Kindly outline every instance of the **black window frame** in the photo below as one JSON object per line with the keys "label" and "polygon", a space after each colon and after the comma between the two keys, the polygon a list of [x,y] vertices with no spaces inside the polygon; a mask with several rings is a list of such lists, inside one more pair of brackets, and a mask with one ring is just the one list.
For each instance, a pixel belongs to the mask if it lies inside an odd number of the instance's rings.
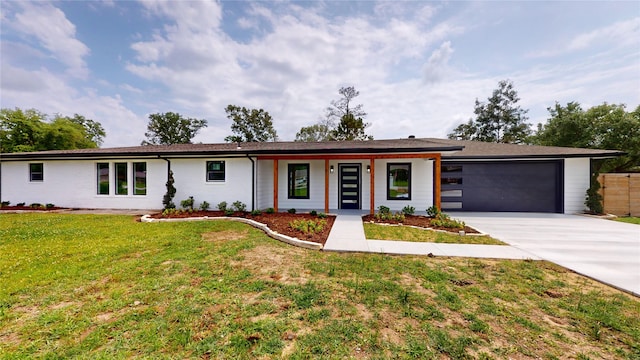
{"label": "black window frame", "polygon": [[[44,164],[42,163],[30,163],[29,166],[29,178],[30,182],[43,182],[44,180]],[[39,171],[34,170],[35,165],[40,167]]]}
{"label": "black window frame", "polygon": [[[287,189],[288,199],[310,199],[310,163],[289,163],[288,166],[288,170],[287,174],[288,179],[287,184]],[[295,174],[299,168],[306,168],[306,195],[301,196],[295,194],[295,180],[296,182]]]}
{"label": "black window frame", "polygon": [[[387,200],[393,201],[397,200],[402,201],[408,201],[412,199],[412,188],[411,183],[412,183],[411,179],[412,175],[412,163],[408,162],[401,163],[387,163],[386,181],[387,183],[386,190]],[[391,184],[390,180],[391,168],[393,166],[407,166],[407,187],[408,191],[407,193],[407,197],[391,197]]]}
{"label": "black window frame", "polygon": [[[110,195],[110,164],[107,162],[97,162],[96,165],[96,174],[97,178],[96,189],[97,195]],[[106,192],[103,192],[104,187],[102,186],[101,175],[102,177],[101,170],[106,168]]]}
{"label": "black window frame", "polygon": [[[147,195],[147,162],[133,162],[133,195],[140,196]],[[139,189],[138,184],[139,179],[143,179],[144,183],[144,187]],[[138,170],[138,167],[142,165],[144,167],[142,170]],[[145,174],[142,178],[139,174],[141,171]]]}
{"label": "black window frame", "polygon": [[[225,182],[226,180],[226,164],[224,160],[212,160],[210,161],[206,161],[205,174],[205,178],[206,182]],[[221,170],[209,170],[209,166],[214,163],[218,163],[221,164]],[[222,178],[220,179],[211,179],[210,175],[214,175],[212,174],[222,174]]]}
{"label": "black window frame", "polygon": [[[124,196],[129,195],[129,189],[128,182],[129,184],[128,163],[126,162],[114,162],[115,184],[115,195]],[[121,172],[119,168],[124,166],[124,171],[123,182],[121,179]],[[122,188],[125,192],[119,192]],[[124,185],[124,187],[121,187],[122,182]]]}

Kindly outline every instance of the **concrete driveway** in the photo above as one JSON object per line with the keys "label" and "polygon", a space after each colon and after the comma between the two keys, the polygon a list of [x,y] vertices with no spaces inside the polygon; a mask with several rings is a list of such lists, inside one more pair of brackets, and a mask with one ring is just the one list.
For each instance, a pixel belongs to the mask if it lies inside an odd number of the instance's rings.
{"label": "concrete driveway", "polygon": [[640,296],[640,226],[608,220],[578,215],[523,213],[453,213],[452,216],[515,247],[607,284]]}

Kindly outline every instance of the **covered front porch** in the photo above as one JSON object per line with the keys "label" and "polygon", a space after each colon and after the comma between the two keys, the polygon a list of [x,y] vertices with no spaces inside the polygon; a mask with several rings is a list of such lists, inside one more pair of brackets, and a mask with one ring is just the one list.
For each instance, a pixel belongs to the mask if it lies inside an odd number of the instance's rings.
{"label": "covered front porch", "polygon": [[372,215],[378,206],[384,205],[396,210],[408,205],[413,206],[420,211],[432,205],[440,206],[441,190],[440,181],[441,153],[388,153],[386,154],[316,154],[294,155],[266,155],[258,156],[258,207],[273,207],[277,212],[280,208],[287,209],[323,209],[326,214],[332,210],[349,209],[368,210]]}

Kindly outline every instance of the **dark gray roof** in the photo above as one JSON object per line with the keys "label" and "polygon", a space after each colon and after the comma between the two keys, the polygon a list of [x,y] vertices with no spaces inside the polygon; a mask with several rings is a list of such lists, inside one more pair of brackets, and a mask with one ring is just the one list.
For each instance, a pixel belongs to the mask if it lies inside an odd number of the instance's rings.
{"label": "dark gray roof", "polygon": [[458,151],[462,149],[462,145],[450,144],[443,144],[424,139],[392,139],[388,140],[350,141],[308,142],[262,142],[240,143],[196,144],[152,145],[129,147],[64,150],[2,154],[2,158],[7,160],[14,159],[63,158],[94,158],[117,157],[196,156],[210,156],[214,155],[235,156],[259,155],[302,154],[370,154],[388,153],[443,152]]}
{"label": "dark gray roof", "polygon": [[599,158],[614,157],[626,154],[617,150],[608,150],[545,146],[493,143],[485,142],[461,140],[439,139],[429,138],[425,140],[440,144],[443,146],[452,145],[459,145],[464,146],[464,150],[450,154],[443,155],[443,159],[504,159],[527,158],[559,158],[582,157]]}
{"label": "dark gray roof", "polygon": [[62,150],[20,153],[9,153],[1,155],[2,160],[51,159],[107,158],[112,157],[174,157],[272,155],[301,154],[369,154],[392,153],[444,152],[443,159],[549,158],[580,157],[613,157],[625,154],[619,151],[524,145],[504,144],[429,138],[405,138],[382,140],[325,142],[264,142],[240,143],[153,145],[128,147]]}

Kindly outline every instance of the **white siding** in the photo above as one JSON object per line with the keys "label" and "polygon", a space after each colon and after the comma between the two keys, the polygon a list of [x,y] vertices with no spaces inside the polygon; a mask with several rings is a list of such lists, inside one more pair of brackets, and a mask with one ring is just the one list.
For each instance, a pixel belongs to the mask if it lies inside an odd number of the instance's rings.
{"label": "white siding", "polygon": [[[229,207],[234,201],[242,201],[250,211],[252,204],[252,162],[247,158],[212,158],[197,159],[171,159],[171,167],[174,174],[176,193],[174,203],[179,207],[181,201],[193,195],[195,202],[195,206],[199,207],[202,202],[206,201],[210,203],[211,209],[215,210],[218,203],[226,201]],[[225,161],[225,181],[206,182],[206,161]]]}
{"label": "white siding", "polygon": [[[382,205],[389,207],[391,210],[398,211],[407,205],[415,207],[415,211],[424,211],[429,207],[433,205],[433,160],[423,159],[383,159],[375,161],[375,207]],[[387,200],[387,163],[411,163],[411,200]],[[367,209],[369,208],[367,203]]]}
{"label": "white siding", "polygon": [[265,209],[273,207],[273,160],[261,160],[256,162],[257,164],[257,198],[256,209]]}
{"label": "white siding", "polygon": [[582,212],[587,209],[584,204],[586,192],[590,185],[590,158],[569,158],[564,160],[564,212],[568,214]]}
{"label": "white siding", "polygon": [[[126,159],[128,160],[106,161],[82,160],[70,161],[32,161],[2,162],[2,201],[9,201],[14,205],[23,201],[28,205],[32,203],[51,203],[61,207],[82,208],[131,209],[162,209],[162,198],[165,192],[166,172],[166,162],[161,160],[137,159]],[[147,195],[133,195],[131,191],[133,182],[133,162],[147,162]],[[115,170],[113,166],[114,162],[124,162],[128,164],[128,184],[130,189],[128,195],[114,195],[115,183]],[[110,162],[110,195],[97,195],[97,166],[98,162]],[[29,182],[29,163],[43,163],[44,180],[40,182]]]}
{"label": "white siding", "polygon": [[[300,209],[306,209],[324,211],[324,160],[314,160],[284,161],[282,160],[278,162],[278,205],[279,211],[284,211],[291,208]],[[309,199],[288,199],[288,164],[310,164],[309,185]]]}

